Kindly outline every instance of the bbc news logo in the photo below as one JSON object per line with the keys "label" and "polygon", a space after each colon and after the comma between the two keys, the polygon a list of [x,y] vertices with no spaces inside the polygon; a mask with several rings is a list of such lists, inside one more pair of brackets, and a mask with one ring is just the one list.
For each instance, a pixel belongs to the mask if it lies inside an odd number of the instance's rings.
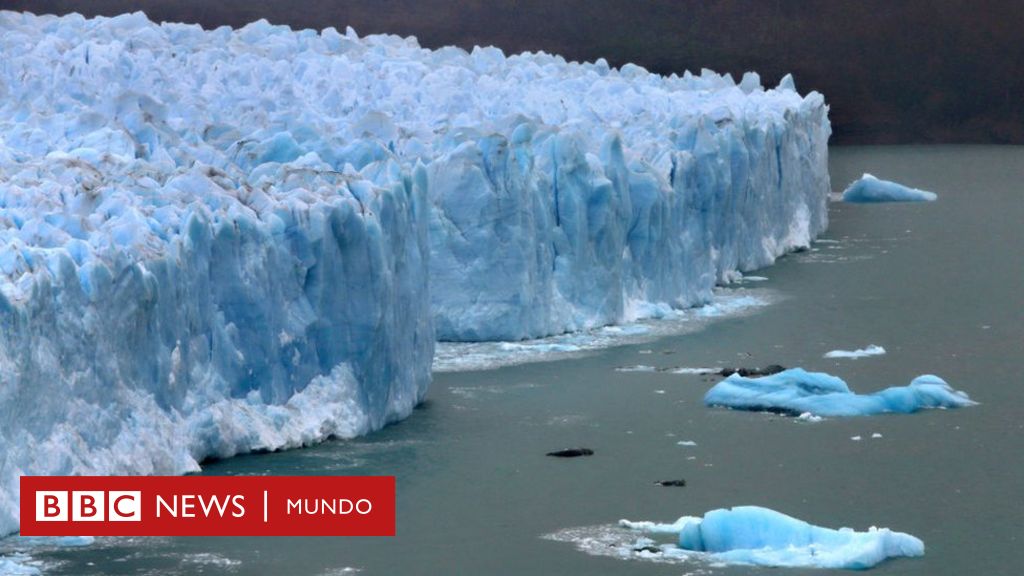
{"label": "bbc news logo", "polygon": [[36,522],[65,522],[69,520],[76,522],[87,522],[122,521],[137,522],[141,521],[140,505],[142,496],[140,491],[70,491],[38,491],[35,495],[36,504],[35,517]]}
{"label": "bbc news logo", "polygon": [[395,477],[286,477],[228,477],[206,476],[167,477],[54,477],[26,476],[21,478],[21,534],[25,536],[169,536],[192,535],[270,536],[393,536],[395,532]]}

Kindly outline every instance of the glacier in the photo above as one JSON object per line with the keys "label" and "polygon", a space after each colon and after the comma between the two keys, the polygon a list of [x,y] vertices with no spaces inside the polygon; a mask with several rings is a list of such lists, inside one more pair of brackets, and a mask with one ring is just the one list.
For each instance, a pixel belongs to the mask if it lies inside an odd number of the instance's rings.
{"label": "glacier", "polygon": [[800,368],[793,368],[773,375],[755,378],[748,378],[735,374],[716,384],[705,394],[704,401],[707,406],[720,406],[753,411],[773,411],[796,415],[808,414],[818,416],[862,416],[886,413],[911,413],[930,408],[955,408],[976,405],[965,392],[955,390],[939,377],[932,375],[923,375],[913,379],[909,385],[892,387],[870,394],[855,394],[842,379],[825,373],[806,371]]}
{"label": "glacier", "polygon": [[[5,12],[0,15],[0,321],[0,534],[17,530],[18,478],[22,475],[83,474],[174,474],[197,470],[202,459],[299,446],[327,438],[357,436],[409,415],[429,385],[434,336],[429,300],[425,170],[384,157],[359,172],[328,155],[341,148],[330,125],[301,112],[300,104],[277,93],[302,87],[281,48],[297,46],[300,36],[289,32],[278,39],[252,29],[204,32],[196,27],[152,24],[141,14],[105,19],[39,17]],[[253,73],[266,66],[264,79]]]}
{"label": "glacier", "polygon": [[912,535],[874,527],[860,533],[849,528],[832,529],[816,526],[773,510],[757,506],[738,506],[709,511],[702,517],[683,517],[671,524],[622,520],[620,526],[641,532],[678,535],[678,546],[684,550],[707,553],[711,561],[779,567],[806,567],[852,569],[869,569],[889,558],[923,556],[924,543]]}
{"label": "glacier", "polygon": [[666,309],[651,319],[520,341],[438,342],[435,351],[433,373],[492,369],[525,363],[535,363],[583,356],[605,348],[649,342],[666,337],[703,330],[711,323],[724,318],[733,318],[752,314],[777,300],[778,296],[770,290],[727,287],[715,289],[713,302],[700,307],[681,309]]}
{"label": "glacier", "polygon": [[157,474],[195,471],[202,460],[364,434],[408,415],[427,393],[435,341],[527,340],[656,316],[711,301],[713,289],[808,243],[827,226],[827,107],[820,93],[799,94],[789,75],[776,88],[764,88],[756,74],[659,76],[632,64],[613,69],[604,60],[580,63],[544,53],[505,54],[497,48],[421,48],[415,38],[292,29],[259,21],[238,29],[151,22],[142,12],[114,17],[44,16],[3,11],[0,18],[0,440],[0,534],[17,530],[18,476],[29,474]]}
{"label": "glacier", "polygon": [[937,199],[937,194],[931,192],[908,187],[895,182],[879,179],[865,172],[861,178],[850,184],[842,194],[842,201],[852,203],[908,202],[920,202],[933,201]]}
{"label": "glacier", "polygon": [[[788,250],[808,245],[827,225],[827,140],[830,133],[823,97],[815,92],[801,98],[788,76],[777,89],[763,90],[752,73],[739,84],[706,71],[702,76],[660,77],[630,65],[615,73],[602,64],[568,64],[554,56],[508,57],[501,98],[483,94],[489,114],[480,127],[450,135],[452,148],[436,157],[430,166],[432,299],[439,340],[474,341],[530,339],[649,318],[664,308],[682,308],[709,303],[714,285],[742,277],[741,273],[768,265]],[[478,68],[495,69],[506,58],[496,49],[476,50],[469,56]]]}

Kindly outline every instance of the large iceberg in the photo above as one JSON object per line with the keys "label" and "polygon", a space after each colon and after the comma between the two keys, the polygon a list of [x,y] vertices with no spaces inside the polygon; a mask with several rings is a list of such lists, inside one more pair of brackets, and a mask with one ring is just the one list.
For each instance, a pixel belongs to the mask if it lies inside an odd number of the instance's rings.
{"label": "large iceberg", "polygon": [[955,390],[939,377],[932,375],[923,375],[916,378],[907,386],[892,387],[870,394],[855,394],[842,379],[825,373],[809,372],[798,367],[769,376],[750,378],[734,374],[712,387],[705,395],[704,402],[710,406],[724,406],[743,410],[780,412],[795,415],[807,413],[819,416],[859,416],[886,413],[910,413],[929,408],[957,408],[976,404],[966,393]]}
{"label": "large iceberg", "polygon": [[408,415],[425,394],[436,335],[453,340],[522,339],[619,322],[707,302],[713,286],[807,243],[826,226],[828,112],[821,94],[798,95],[790,77],[767,91],[752,72],[738,83],[709,71],[662,78],[631,64],[615,70],[602,61],[578,64],[544,53],[507,56],[495,48],[425,50],[412,38],[292,29],[259,21],[237,30],[151,22],[142,13],[92,19],[0,12],[0,446],[0,533],[17,529],[17,478],[24,474],[178,473],[196,469],[202,459],[358,435]]}
{"label": "large iceberg", "polygon": [[708,512],[702,517],[682,517],[673,524],[621,521],[621,526],[645,532],[678,534],[678,544],[682,549],[706,553],[715,561],[778,567],[804,567],[858,569],[868,569],[889,558],[923,556],[924,543],[912,535],[873,527],[861,533],[848,528],[833,529],[816,526],[770,509],[756,506],[738,506],[730,509],[719,509]]}
{"label": "large iceberg", "polygon": [[843,202],[857,203],[906,202],[918,202],[933,201],[937,199],[937,194],[931,192],[908,187],[895,182],[879,179],[870,174],[865,173],[861,178],[851,183],[843,193],[842,198]]}

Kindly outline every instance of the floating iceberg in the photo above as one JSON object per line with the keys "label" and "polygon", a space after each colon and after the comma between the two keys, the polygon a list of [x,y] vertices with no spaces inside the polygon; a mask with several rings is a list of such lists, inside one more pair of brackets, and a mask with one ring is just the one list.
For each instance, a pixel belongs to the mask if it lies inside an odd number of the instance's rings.
{"label": "floating iceberg", "polygon": [[326,437],[359,435],[410,414],[429,384],[435,334],[450,340],[523,339],[603,325],[707,302],[715,285],[807,243],[826,227],[828,119],[821,94],[797,95],[791,78],[766,91],[753,73],[739,83],[711,72],[661,78],[633,65],[613,70],[603,60],[581,64],[543,53],[508,56],[494,48],[424,50],[411,38],[291,29],[259,21],[237,30],[151,22],[141,13],[105,18],[37,16],[4,11],[0,13],[0,440],[0,534],[17,529],[17,478],[24,474],[143,474],[193,471],[204,458],[303,445]]}
{"label": "floating iceberg", "polygon": [[882,355],[886,354],[886,350],[881,346],[871,344],[865,348],[853,350],[832,350],[823,355],[826,358],[832,358],[857,359],[867,357]]}
{"label": "floating iceberg", "polygon": [[754,411],[772,411],[795,415],[810,414],[820,416],[858,416],[885,413],[910,413],[929,408],[957,408],[976,404],[963,392],[954,390],[942,379],[933,375],[923,375],[916,378],[907,386],[890,388],[871,394],[862,395],[851,392],[843,380],[825,373],[808,372],[796,367],[770,376],[754,378],[733,375],[718,383],[708,391],[704,398],[705,404]]}
{"label": "floating iceberg", "polygon": [[858,532],[848,528],[834,529],[819,527],[766,508],[751,505],[710,511],[703,517],[682,517],[673,524],[621,521],[623,527],[650,533],[678,534],[679,546],[686,550],[708,553],[713,561],[780,567],[804,567],[858,569],[868,569],[889,558],[923,556],[924,543],[912,535],[873,527],[865,532]]}
{"label": "floating iceberg", "polygon": [[36,576],[43,573],[37,568],[28,564],[31,559],[24,555],[16,554],[9,556],[0,556],[0,574],[7,576]]}
{"label": "floating iceberg", "polygon": [[910,202],[933,201],[938,198],[935,193],[907,187],[895,182],[878,179],[870,174],[865,173],[862,177],[854,182],[844,191],[842,198],[844,202],[857,203],[902,202]]}

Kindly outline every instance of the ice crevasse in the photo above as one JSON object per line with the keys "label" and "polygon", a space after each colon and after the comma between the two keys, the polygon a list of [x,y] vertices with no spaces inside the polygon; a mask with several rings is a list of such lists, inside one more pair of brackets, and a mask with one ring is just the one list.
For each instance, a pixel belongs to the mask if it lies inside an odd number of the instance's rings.
{"label": "ice crevasse", "polygon": [[826,226],[828,119],[820,94],[799,95],[788,76],[778,88],[765,90],[754,73],[739,81],[712,73],[662,77],[632,65],[613,70],[603,60],[581,64],[543,53],[507,56],[495,48],[426,50],[412,38],[291,29],[260,21],[237,30],[151,22],[142,13],[92,19],[0,12],[0,446],[0,533],[17,530],[17,477],[26,474],[148,474],[193,471],[203,459],[362,434],[408,415],[427,390],[434,340],[521,339],[612,323],[706,302],[715,283],[767,264],[790,248],[805,245]]}

